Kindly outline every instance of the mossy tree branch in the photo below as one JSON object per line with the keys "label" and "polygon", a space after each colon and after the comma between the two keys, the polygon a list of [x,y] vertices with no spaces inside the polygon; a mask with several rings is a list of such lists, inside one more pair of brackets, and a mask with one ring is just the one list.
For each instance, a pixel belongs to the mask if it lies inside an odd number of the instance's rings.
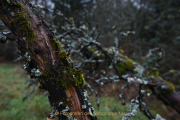
{"label": "mossy tree branch", "polygon": [[[71,118],[73,117],[80,120],[98,119],[92,114],[94,110],[89,102],[88,97],[84,89],[84,85],[85,83],[82,71],[78,69],[73,67],[71,60],[68,56],[68,52],[63,51],[60,44],[56,39],[54,34],[49,28],[46,23],[42,18],[38,16],[36,12],[31,5],[23,0],[8,1],[4,0],[0,0],[0,18],[9,29],[10,29],[16,40],[18,48],[25,61],[25,65],[23,67],[31,76],[31,78],[37,78],[41,84],[40,88],[46,89],[49,93],[49,97],[50,103],[56,112],[62,113],[63,110],[66,110],[70,112],[76,112],[83,113],[80,115],[74,115],[70,116],[61,114],[58,114],[58,118],[61,119]],[[87,115],[83,114],[85,112],[92,113]]]}
{"label": "mossy tree branch", "polygon": [[[162,78],[159,74],[157,70],[154,71],[150,73],[152,74],[149,75],[148,82],[145,86],[146,88],[151,90],[154,95],[159,99],[163,101],[164,103],[169,105],[173,108],[179,113],[180,113],[180,94],[176,91],[174,86],[173,83],[167,81]],[[137,73],[136,68],[137,67],[141,67],[142,69],[142,66],[126,56],[120,53],[118,57],[122,59],[125,62],[117,62],[116,67],[118,68],[118,72],[115,73],[122,73],[118,76],[122,76],[128,74],[126,73],[131,73],[132,75]],[[133,81],[139,84],[142,84],[143,81],[139,79],[139,81]],[[106,80],[103,84],[111,83],[113,81],[111,80],[107,81]],[[102,56],[96,56],[96,59],[102,59],[102,57],[104,57],[101,53]],[[129,82],[127,78],[120,77],[123,78],[120,80],[123,80],[127,82]],[[101,84],[97,84],[94,86],[101,86]],[[93,52],[91,51],[87,49],[89,52]],[[143,75],[147,76],[146,74]],[[114,70],[117,71],[117,69]]]}
{"label": "mossy tree branch", "polygon": [[[159,75],[158,71],[154,70],[156,71],[153,71],[150,75],[150,80],[146,86],[151,90],[152,90],[153,93],[156,97],[172,107],[173,108],[179,113],[180,113],[180,95],[176,90],[175,92],[175,88],[173,84],[174,83],[169,82],[165,80]],[[120,57],[123,58],[125,62],[123,64],[122,62],[117,65],[121,72],[125,74],[128,70],[135,72],[135,67],[133,65],[135,62],[133,60],[122,54],[119,54]]]}

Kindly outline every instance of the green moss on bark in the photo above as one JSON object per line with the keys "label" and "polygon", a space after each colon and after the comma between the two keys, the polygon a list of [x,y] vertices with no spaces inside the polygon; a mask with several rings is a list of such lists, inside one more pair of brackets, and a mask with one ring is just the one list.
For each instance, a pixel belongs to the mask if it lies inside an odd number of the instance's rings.
{"label": "green moss on bark", "polygon": [[123,62],[119,62],[121,63],[117,63],[119,64],[117,65],[119,70],[121,74],[125,74],[126,72],[126,66]]}
{"label": "green moss on bark", "polygon": [[134,61],[131,59],[126,59],[125,62],[126,67],[131,70],[132,68],[133,70],[133,65]]}
{"label": "green moss on bark", "polygon": [[24,36],[26,41],[28,42],[33,41],[37,42],[35,37],[35,33],[33,29],[32,30],[31,25],[28,19],[28,15],[27,14],[24,10],[24,8],[22,4],[23,3],[20,3],[16,4],[16,5],[18,9],[15,14],[14,17],[10,22],[11,25],[17,25],[17,23],[20,27],[19,29],[23,32],[23,36]]}
{"label": "green moss on bark", "polygon": [[168,87],[167,90],[164,91],[167,93],[173,93],[175,89],[174,85],[170,82],[168,82],[165,80],[162,81],[166,83]]}
{"label": "green moss on bark", "polygon": [[130,69],[128,70],[133,70],[133,65],[134,61],[131,59],[125,59],[124,62],[119,62],[117,65],[118,68],[121,74],[126,74],[127,70]]}
{"label": "green moss on bark", "polygon": [[58,90],[61,86],[63,90],[64,89],[68,89],[72,87],[73,86],[80,87],[78,86],[83,86],[85,83],[84,76],[83,78],[82,70],[76,69],[78,68],[74,68],[71,66],[72,60],[71,61],[70,57],[67,56],[67,52],[59,52],[59,54],[58,58],[59,62],[55,64],[55,68],[56,67],[58,71],[57,70],[55,74],[55,72],[47,63],[46,68],[46,69],[44,73],[43,74],[44,78],[46,78],[46,79],[51,81],[57,84],[57,88]]}
{"label": "green moss on bark", "polygon": [[165,80],[161,77],[159,76],[159,72],[156,70],[152,71],[152,72],[150,77],[153,82],[157,82],[155,80],[155,78],[157,78],[161,80],[165,83],[167,83],[165,84],[169,87],[167,89],[162,91],[164,93],[173,93],[173,92],[175,89],[174,85],[172,83]]}
{"label": "green moss on bark", "polygon": [[53,37],[52,47],[53,45],[54,50],[60,50],[57,52],[62,52],[62,48],[59,41],[56,39],[55,34]]}

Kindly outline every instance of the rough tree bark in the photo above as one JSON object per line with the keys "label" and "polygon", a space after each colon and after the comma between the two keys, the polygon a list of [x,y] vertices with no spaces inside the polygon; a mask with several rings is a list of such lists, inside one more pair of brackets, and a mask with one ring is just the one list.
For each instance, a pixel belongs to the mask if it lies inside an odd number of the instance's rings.
{"label": "rough tree bark", "polygon": [[[31,4],[30,4],[24,0],[0,0],[0,18],[9,29],[10,29],[16,40],[18,49],[23,57],[26,64],[23,67],[30,75],[33,78],[37,78],[41,84],[40,88],[47,90],[49,93],[49,98],[50,104],[54,109],[59,119],[64,119],[68,118],[82,120],[97,119],[93,113],[94,110],[88,98],[88,96],[84,88],[85,82],[83,76],[82,71],[74,68],[70,58],[68,56],[68,52],[63,51],[53,32],[47,25],[43,18],[38,15]],[[78,112],[79,115],[72,114],[72,118],[70,115],[63,115],[62,113],[67,111],[72,112]],[[87,115],[83,114],[88,111]]]}

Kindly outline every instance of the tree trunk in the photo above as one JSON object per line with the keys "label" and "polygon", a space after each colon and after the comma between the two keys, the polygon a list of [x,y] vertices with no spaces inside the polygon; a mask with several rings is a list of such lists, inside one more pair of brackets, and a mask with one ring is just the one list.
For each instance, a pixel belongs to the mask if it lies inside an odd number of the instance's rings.
{"label": "tree trunk", "polygon": [[[94,110],[89,101],[88,96],[85,90],[84,91],[84,86],[85,82],[83,76],[82,71],[74,68],[70,58],[68,56],[68,52],[63,51],[53,32],[47,25],[43,18],[39,16],[31,5],[23,0],[10,0],[10,2],[4,0],[0,0],[0,18],[4,23],[12,32],[15,38],[17,43],[18,49],[23,57],[25,64],[23,67],[30,75],[33,78],[37,78],[41,84],[40,88],[46,89],[49,93],[49,100],[51,105],[54,109],[54,113],[58,114],[58,118],[61,119],[71,118],[71,116],[63,113],[67,112],[75,112],[79,114],[79,115],[72,113],[72,117],[77,118],[75,119],[82,120],[97,119],[93,113]],[[88,115],[83,113],[88,112]]]}

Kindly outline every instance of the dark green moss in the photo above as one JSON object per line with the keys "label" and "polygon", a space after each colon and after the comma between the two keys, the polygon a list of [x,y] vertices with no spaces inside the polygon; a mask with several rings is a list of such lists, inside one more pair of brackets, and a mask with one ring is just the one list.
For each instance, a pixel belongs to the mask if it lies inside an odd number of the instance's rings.
{"label": "dark green moss", "polygon": [[15,5],[22,10],[24,10],[24,8],[22,4],[23,3],[19,3]]}
{"label": "dark green moss", "polygon": [[64,67],[62,72],[62,69],[61,69],[58,74],[59,74],[59,78],[60,78],[62,79],[57,79],[59,84],[60,82],[61,84],[62,85],[64,89],[68,89],[73,86],[79,87],[77,86],[83,86],[85,83],[84,77],[83,76],[82,71],[75,68],[65,67],[65,69]]}
{"label": "dark green moss", "polygon": [[153,70],[151,73],[151,75],[158,77],[159,76],[159,72],[157,70]]}
{"label": "dark green moss", "polygon": [[78,86],[85,85],[85,82],[84,77],[81,70],[79,70],[75,68],[73,70],[73,75],[75,76],[74,80],[75,78],[75,82],[74,85],[78,87]]}
{"label": "dark green moss", "polygon": [[155,80],[155,78],[157,78],[161,80],[165,83],[167,83],[165,84],[169,87],[167,89],[162,91],[162,93],[172,93],[175,89],[174,85],[170,82],[168,82],[161,77],[159,76],[159,72],[156,70],[152,71],[152,72],[150,77],[153,82],[157,82]]}
{"label": "dark green moss", "polygon": [[95,51],[95,49],[91,48],[87,50],[91,51],[90,52],[94,53]]}
{"label": "dark green moss", "polygon": [[62,48],[59,41],[58,41],[55,36],[54,34],[53,39],[52,45],[55,50],[58,50],[58,52],[62,52]]}
{"label": "dark green moss", "polygon": [[[82,73],[82,71],[75,68],[73,68],[69,66],[68,67],[69,62],[66,66],[62,66],[62,64],[58,63],[56,65],[57,69],[58,67],[59,69],[58,73],[54,73],[54,72],[50,67],[50,65],[46,64],[46,68],[43,74],[44,78],[46,78],[46,80],[50,80],[52,83],[53,84],[57,83],[57,88],[58,90],[61,86],[62,88],[63,89],[68,89],[72,87],[73,86],[77,86],[75,87],[82,86],[85,84],[85,81]],[[69,57],[65,57],[63,54],[63,59],[67,59]],[[60,58],[62,59],[62,57]]]}
{"label": "dark green moss", "polygon": [[124,58],[124,59],[127,58],[127,57],[120,53],[119,54],[118,53],[119,57]]}
{"label": "dark green moss", "polygon": [[126,72],[126,65],[122,62],[120,62],[120,64],[119,62],[117,66],[121,74],[125,74]]}
{"label": "dark green moss", "polygon": [[59,52],[58,60],[59,59],[65,59],[67,56],[67,52],[63,51],[65,52]]}
{"label": "dark green moss", "polygon": [[175,89],[174,85],[170,82],[168,82],[165,80],[162,81],[166,83],[168,87],[166,91],[164,92],[169,93],[173,93],[173,92]]}
{"label": "dark green moss", "polygon": [[131,70],[135,69],[134,68],[133,63],[134,65],[134,61],[131,59],[130,59],[124,55],[120,53],[119,54],[118,53],[119,57],[124,59],[124,62],[121,62],[117,64],[117,66],[118,68],[121,73],[121,74],[125,74],[128,69]]}
{"label": "dark green moss", "polygon": [[28,42],[33,41],[37,42],[35,38],[35,33],[33,29],[32,30],[31,25],[28,19],[28,15],[27,14],[24,10],[24,8],[22,4],[23,3],[19,3],[15,5],[18,7],[19,11],[20,12],[16,11],[14,18],[13,18],[10,23],[11,25],[15,25],[19,24],[20,28],[21,31],[22,29],[23,35],[24,36],[26,41]]}
{"label": "dark green moss", "polygon": [[126,59],[125,62],[126,67],[131,70],[132,68],[133,70],[133,65],[134,61],[131,59]]}
{"label": "dark green moss", "polygon": [[152,94],[152,91],[150,89],[146,89],[146,92]]}
{"label": "dark green moss", "polygon": [[125,59],[125,61],[123,62],[119,62],[117,65],[118,68],[121,74],[125,74],[127,70],[127,69],[132,70],[133,70],[133,65],[134,61],[130,59]]}

